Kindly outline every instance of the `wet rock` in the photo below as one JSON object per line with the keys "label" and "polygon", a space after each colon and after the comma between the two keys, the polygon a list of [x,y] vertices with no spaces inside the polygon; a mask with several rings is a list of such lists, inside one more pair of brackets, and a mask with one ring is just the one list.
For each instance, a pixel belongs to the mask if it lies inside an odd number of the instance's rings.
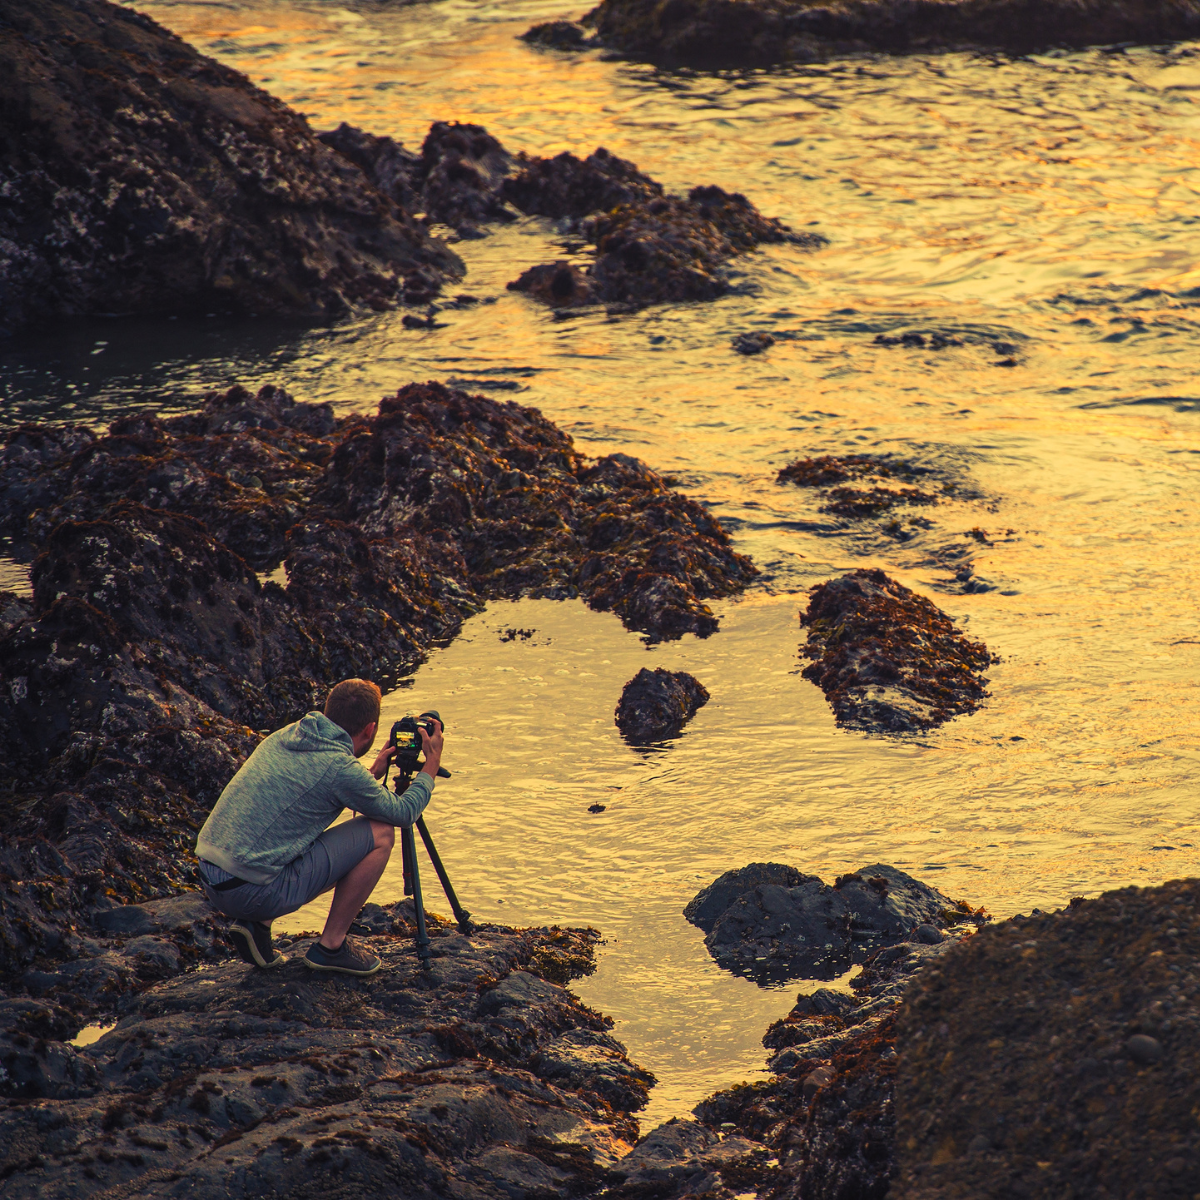
{"label": "wet rock", "polygon": [[204,311],[216,308],[319,316],[341,313],[358,304],[384,308],[396,300],[406,278],[419,276],[433,287],[462,274],[462,262],[368,180],[361,169],[317,140],[300,114],[253,86],[245,76],[199,53],[141,13],[105,1],[7,0],[0,6],[0,102],[11,115],[0,135],[0,165],[6,197],[0,226],[0,308],[9,331],[31,322],[80,313]]}
{"label": "wet rock", "polygon": [[738,1191],[755,1182],[754,1175],[767,1173],[750,1165],[756,1156],[766,1157],[760,1144],[735,1135],[724,1138],[697,1122],[673,1118],[647,1133],[632,1151],[615,1165],[614,1173],[625,1176],[621,1184],[602,1193],[606,1199],[653,1195],[657,1197],[704,1195],[723,1200]]}
{"label": "wet rock", "polygon": [[[780,470],[776,482],[821,489],[824,502],[820,511],[857,521],[887,515],[897,508],[935,505],[948,497],[970,498],[974,495],[954,481],[932,470],[907,462],[866,455],[822,456],[797,461]],[[921,479],[940,482],[938,493],[914,487],[895,487],[896,482],[912,483]],[[843,485],[865,479],[870,481],[868,487],[848,487]]]}
{"label": "wet rock", "polygon": [[[691,900],[683,915],[706,932],[705,945],[720,966],[764,984],[800,977],[833,979],[880,945],[889,945],[915,938],[921,925],[953,926],[972,914],[946,896],[893,867],[877,864],[838,879],[833,887],[781,864],[753,864],[738,871],[728,872]],[[822,1001],[823,991],[812,1002],[812,1015],[822,1018],[836,1009],[836,1001]]]}
{"label": "wet rock", "polygon": [[937,49],[989,48],[1020,54],[1051,47],[1135,43],[1150,44],[1196,37],[1200,30],[1200,12],[1194,4],[1170,4],[1160,0],[1114,5],[1092,0],[1082,3],[1054,0],[1030,10],[1006,0],[960,0],[914,5],[892,0],[839,0],[736,3],[731,0],[685,0],[668,6],[643,0],[604,0],[585,20],[596,29],[596,41],[630,56],[666,65],[715,68],[813,61],[867,50],[924,53]]}
{"label": "wet rock", "polygon": [[598,297],[590,279],[585,272],[575,265],[566,261],[560,261],[550,264],[539,264],[528,269],[516,280],[507,285],[508,290],[523,292],[552,307],[569,307],[584,306],[597,302]]}
{"label": "wet rock", "polygon": [[775,344],[775,338],[769,333],[760,331],[738,335],[733,340],[733,348],[737,353],[748,356],[752,356],[760,353]]}
{"label": "wet rock", "polygon": [[[895,1097],[897,1162],[889,1195],[913,1200],[966,1194],[984,1200],[1021,1195],[1040,1200],[1063,1196],[1068,1186],[1082,1195],[1181,1195],[1173,1158],[1185,1161],[1185,1178],[1194,1180],[1200,1140],[1191,1111],[1200,1097],[1197,1082],[1200,985],[1195,968],[1200,949],[1200,927],[1195,920],[1200,884],[1184,879],[1153,888],[1126,888],[1072,904],[1058,913],[1015,918],[982,930],[938,959],[938,970],[920,974],[898,1014]],[[968,1152],[977,1137],[986,1137],[990,1148],[983,1154]]]}
{"label": "wet rock", "polygon": [[907,732],[931,729],[954,716],[976,711],[987,696],[983,672],[996,660],[984,644],[967,640],[932,602],[895,582],[880,570],[857,570],[812,589],[810,602],[800,621],[810,632],[801,653],[812,660],[802,674],[822,689],[840,724],[873,732]]}
{"label": "wet rock", "polygon": [[638,170],[636,166],[600,147],[583,160],[565,151],[550,159],[521,155],[517,160],[519,171],[503,185],[504,197],[523,213],[561,220],[576,220],[592,213],[608,211],[621,206],[642,206],[664,196],[662,185]]}
{"label": "wet rock", "polygon": [[[410,937],[378,936],[367,942],[385,964],[369,981],[315,976],[298,962],[309,942],[297,943],[284,967],[266,973],[233,963],[179,976],[131,1000],[119,1025],[81,1052],[58,1042],[36,1045],[27,1033],[0,1031],[4,1091],[29,1101],[0,1112],[0,1162],[7,1198],[86,1193],[118,1183],[143,1195],[166,1196],[179,1190],[248,1197],[283,1189],[301,1194],[328,1194],[352,1183],[357,1190],[424,1196],[454,1194],[519,1195],[535,1184],[574,1194],[595,1191],[607,1167],[632,1150],[637,1125],[611,1083],[621,1069],[632,1079],[653,1080],[628,1062],[600,1018],[566,990],[544,981],[519,1007],[477,1012],[477,990],[516,969],[527,973],[540,951],[555,952],[565,935],[589,958],[595,934],[482,927],[468,940],[435,920],[430,934],[438,954],[429,973],[418,969]],[[604,1048],[606,1072],[584,1056],[570,1066],[564,1046]],[[391,907],[392,922],[411,934],[412,905]],[[17,1018],[36,1024],[42,1019],[27,1004]],[[634,1105],[644,1102],[645,1083],[630,1090]]]}
{"label": "wet rock", "polygon": [[698,1119],[710,1128],[731,1128],[746,1138],[758,1140],[781,1163],[771,1182],[774,1196],[802,1196],[807,1200],[843,1200],[845,1196],[883,1197],[894,1173],[896,1145],[893,1093],[896,1060],[895,1039],[896,1014],[915,974],[938,965],[952,943],[935,947],[899,944],[873,952],[846,992],[826,989],[800,996],[791,1014],[769,1028],[762,1041],[774,1052],[768,1064],[773,1076],[768,1081],[741,1085],[707,1098],[695,1110]]}
{"label": "wet rock", "polygon": [[633,745],[646,745],[678,736],[691,717],[709,700],[709,692],[688,672],[671,672],[659,667],[653,671],[643,668],[624,688],[615,713],[616,723],[623,737]]}
{"label": "wet rock", "polygon": [[[457,122],[434,122],[418,155],[391,138],[378,136],[344,123],[335,130],[318,133],[317,138],[362,169],[375,185],[405,211],[419,214],[426,225],[441,224],[454,228],[460,237],[484,237],[483,224],[512,221],[517,215],[503,200],[500,187],[513,169],[513,157],[481,126]],[[411,280],[405,285],[405,301],[414,304],[427,302],[437,291],[436,281]]]}
{"label": "wet rock", "polygon": [[585,48],[591,43],[583,27],[575,22],[560,20],[535,25],[521,35],[521,39],[531,44],[561,50],[577,50]]}
{"label": "wet rock", "polygon": [[[504,182],[504,195],[523,212],[562,220],[596,247],[593,263],[574,283],[568,300],[564,264],[545,265],[525,273],[522,289],[551,304],[600,302],[625,307],[668,301],[713,299],[729,290],[725,269],[730,260],[765,243],[788,241],[808,248],[824,244],[824,239],[812,234],[796,234],[779,221],[763,217],[745,197],[711,186],[693,188],[686,197],[665,195],[662,186],[634,166],[600,148],[584,161],[564,152],[553,159],[520,159],[521,172]],[[561,294],[534,282],[553,279],[552,270],[559,274]]]}

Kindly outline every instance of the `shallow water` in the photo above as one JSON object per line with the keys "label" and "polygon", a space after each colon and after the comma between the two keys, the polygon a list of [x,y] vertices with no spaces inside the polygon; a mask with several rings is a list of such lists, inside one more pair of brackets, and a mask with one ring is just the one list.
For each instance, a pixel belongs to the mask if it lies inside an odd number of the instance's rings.
{"label": "shallow water", "polygon": [[[726,868],[774,858],[828,876],[883,859],[1001,914],[1062,905],[1070,896],[1197,873],[1195,681],[1200,652],[1194,557],[1200,413],[1196,210],[1200,73],[1196,48],[1049,55],[1015,62],[981,56],[859,59],[806,68],[704,77],[528,48],[514,38],[534,20],[579,12],[550,3],[443,3],[399,8],[279,0],[144,1],[137,6],[309,114],[318,129],[346,120],[417,146],[432,119],[478,120],[513,150],[586,152],[601,143],[676,189],[707,182],[743,191],[765,212],[831,238],[824,251],[774,247],[738,263],[740,292],[718,302],[560,321],[503,287],[529,264],[560,255],[549,224],[533,219],[456,247],[470,268],[462,290],[495,302],[441,315],[445,329],[409,332],[392,313],[316,331],[264,320],[91,321],[0,351],[6,418],[106,419],[131,407],[188,407],[203,387],[280,382],[301,398],[362,410],[410,379],[452,379],[538,406],[590,452],[634,452],[715,509],[764,573],[746,601],[724,604],[721,634],[648,650],[612,618],[550,601],[492,606],[388,700],[387,717],[432,703],[447,717],[452,780],[440,785],[429,823],[467,906],[489,920],[594,923],[608,938],[597,974],[578,987],[659,1079],[648,1120],[682,1112],[713,1087],[761,1069],[763,1027],[790,1007],[797,987],[765,992],[716,970],[679,911],[697,889]],[[986,709],[921,739],[881,740],[836,730],[822,696],[796,673],[800,593],[814,581],[859,565],[878,565],[932,597],[1001,656]],[[819,511],[812,495],[773,483],[776,469],[799,455],[849,450],[899,453],[956,475],[978,496],[918,512],[934,524],[900,543],[871,523],[849,531]],[[617,738],[611,716],[622,685],[642,665],[686,666],[713,694],[681,740],[659,754],[636,755]],[[965,342],[939,351],[875,345],[875,334],[938,329]],[[731,335],[767,328],[780,341],[757,359],[732,353]],[[962,596],[953,573],[968,560],[985,590]],[[500,641],[508,628],[537,628],[533,638]]]}

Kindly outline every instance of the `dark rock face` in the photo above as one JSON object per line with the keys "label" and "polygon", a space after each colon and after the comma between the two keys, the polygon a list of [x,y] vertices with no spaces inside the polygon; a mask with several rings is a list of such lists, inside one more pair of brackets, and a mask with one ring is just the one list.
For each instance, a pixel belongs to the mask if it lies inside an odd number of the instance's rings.
{"label": "dark rock face", "polygon": [[1183,1197],[1194,1191],[1200,1168],[1200,1135],[1193,1112],[1200,1101],[1198,1066],[1200,1019],[1200,926],[1196,918],[1200,883],[1193,878],[1147,889],[1129,888],[1078,901],[1058,913],[1015,918],[981,932],[940,960],[940,972],[921,975],[897,1023],[896,1142],[899,1162],[890,1194],[905,1200],[964,1195],[990,1200],[1019,1195],[1041,1200],[1064,1195],[1068,1187],[1083,1195]]}
{"label": "dark rock face", "polygon": [[703,890],[684,909],[685,918],[705,931],[705,944],[720,966],[764,984],[797,978],[833,979],[882,945],[922,940],[919,930],[929,925],[937,930],[977,916],[970,909],[893,867],[877,864],[839,878],[832,887],[787,865],[758,863],[727,873]]}
{"label": "dark rock face", "polygon": [[566,152],[549,159],[521,155],[517,161],[522,170],[504,183],[504,196],[516,207],[526,214],[543,216],[558,220],[582,218],[594,212],[607,211],[620,206],[643,205],[664,195],[662,185],[638,170],[634,164],[615,155],[600,147],[584,160]]}
{"label": "dark rock face", "polygon": [[659,667],[653,671],[643,668],[625,687],[615,712],[616,723],[623,737],[633,745],[645,745],[676,737],[698,709],[708,701],[709,693],[694,677],[685,672],[671,672]]}
{"label": "dark rock face", "polygon": [[390,138],[373,135],[344,123],[335,130],[318,134],[318,139],[358,165],[378,188],[408,212],[420,215],[425,225],[442,224],[453,227],[461,238],[485,237],[482,224],[513,221],[517,214],[504,202],[500,188],[512,169],[512,156],[481,126],[456,122],[434,122],[418,156]]}
{"label": "dark rock face", "polygon": [[967,640],[932,602],[895,582],[882,571],[861,569],[813,588],[807,610],[800,616],[809,633],[801,654],[813,660],[803,671],[803,676],[821,688],[841,724],[871,732],[905,732],[930,729],[956,715],[975,712],[987,696],[983,672],[996,660],[983,643]]}
{"label": "dark rock face", "polygon": [[583,27],[575,22],[560,20],[534,25],[520,39],[532,44],[562,50],[578,50],[587,47],[590,42]]}
{"label": "dark rock face", "polygon": [[706,1099],[695,1110],[698,1120],[712,1128],[734,1125],[740,1135],[760,1141],[780,1163],[770,1177],[770,1195],[781,1200],[879,1200],[892,1194],[896,1158],[895,1027],[903,996],[917,972],[939,966],[961,932],[956,931],[940,946],[902,943],[873,952],[847,992],[824,989],[800,997],[789,1015],[768,1028],[762,1042],[773,1054],[768,1064],[773,1075],[767,1082],[740,1085]]}
{"label": "dark rock face", "polygon": [[[416,666],[432,641],[450,636],[490,597],[580,596],[654,639],[716,631],[706,599],[741,589],[755,571],[702,506],[670,491],[644,464],[621,454],[590,463],[537,411],[432,385],[413,385],[385,402],[378,416],[335,420],[328,406],[299,405],[277,388],[215,394],[185,417],[119,419],[104,436],[79,427],[15,429],[0,456],[0,524],[7,535],[42,549],[32,568],[34,599],[0,598],[0,756],[7,768],[0,800],[0,977],[58,973],[61,960],[87,958],[79,940],[99,906],[149,900],[195,884],[191,845],[205,814],[264,729],[277,727],[320,705],[333,682],[355,674],[382,680]],[[137,970],[91,966],[75,981],[55,983],[84,1012],[103,990],[126,990]],[[288,586],[258,579],[285,562]]]}
{"label": "dark rock face", "polygon": [[584,19],[596,28],[596,41],[633,57],[671,65],[713,68],[813,61],[862,51],[925,52],[941,48],[992,48],[1020,54],[1056,46],[1085,46],[1128,42],[1150,44],[1196,37],[1200,30],[1200,6],[1190,0],[1128,0],[1122,4],[1098,0],[1055,0],[1030,6],[1022,0],[923,0],[918,4],[890,0],[674,0],[670,5],[647,0],[605,0]]}
{"label": "dark rock face", "polygon": [[51,1006],[7,1001],[0,1042],[4,1092],[21,1100],[0,1117],[5,1196],[30,1198],[94,1192],[119,1184],[147,1195],[172,1195],[178,1191],[251,1197],[284,1189],[303,1196],[332,1195],[351,1181],[359,1192],[426,1197],[463,1192],[487,1196],[592,1192],[637,1137],[632,1112],[644,1105],[653,1077],[630,1062],[602,1019],[562,987],[533,974],[535,960],[589,966],[596,931],[478,929],[469,940],[446,925],[431,929],[434,962],[429,973],[418,971],[411,942],[411,905],[379,910],[390,929],[369,942],[385,969],[367,981],[317,976],[299,963],[308,941],[286,948],[292,961],[268,973],[232,963],[171,979],[129,1001],[121,1024],[83,1051],[62,1043],[72,1023]]}
{"label": "dark rock face", "polygon": [[344,312],[354,304],[387,307],[411,278],[429,288],[462,274],[462,263],[373,185],[358,167],[317,140],[301,116],[137,12],[102,0],[0,0],[0,178],[6,198],[0,217],[0,307],[7,330],[47,317],[100,311],[179,312],[215,307],[321,316]]}

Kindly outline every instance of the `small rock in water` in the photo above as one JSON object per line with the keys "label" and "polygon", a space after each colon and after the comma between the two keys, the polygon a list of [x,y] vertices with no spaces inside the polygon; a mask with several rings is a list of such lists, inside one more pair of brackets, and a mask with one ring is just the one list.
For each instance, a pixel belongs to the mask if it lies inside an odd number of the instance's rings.
{"label": "small rock in water", "polygon": [[653,671],[644,667],[625,687],[615,713],[616,723],[623,737],[633,745],[645,745],[677,736],[696,711],[708,701],[709,693],[694,677],[685,672],[671,672],[659,667]]}
{"label": "small rock in water", "polygon": [[558,20],[535,25],[520,36],[520,40],[532,44],[560,50],[573,50],[585,48],[590,42],[582,26],[574,22],[563,20]]}
{"label": "small rock in water", "polygon": [[606,811],[606,806],[598,803],[594,803],[587,808],[590,813],[601,813]]}
{"label": "small rock in water", "polygon": [[775,339],[770,333],[760,332],[741,334],[734,338],[732,344],[735,351],[746,356],[750,356],[758,354],[775,344]]}

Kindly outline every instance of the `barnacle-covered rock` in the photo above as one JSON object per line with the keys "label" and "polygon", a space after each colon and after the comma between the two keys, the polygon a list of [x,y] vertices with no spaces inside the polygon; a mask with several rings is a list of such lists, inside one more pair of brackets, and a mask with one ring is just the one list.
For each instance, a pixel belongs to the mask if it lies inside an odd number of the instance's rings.
{"label": "barnacle-covered rock", "polygon": [[1196,37],[1200,30],[1200,6],[1193,0],[1124,0],[1050,0],[1033,5],[1012,0],[808,0],[605,0],[583,19],[596,30],[595,41],[632,57],[670,65],[715,68],[813,61],[862,51],[923,52],[939,49],[995,48],[1021,54],[1052,47],[1134,43],[1151,44]]}
{"label": "barnacle-covered rock", "polygon": [[643,668],[624,688],[615,712],[615,721],[623,737],[634,746],[646,745],[678,736],[684,726],[710,698],[707,689],[693,676],[686,672],[672,672],[662,668]]}
{"label": "barnacle-covered rock", "polygon": [[812,661],[801,673],[823,690],[840,724],[873,732],[904,732],[929,729],[957,715],[975,712],[987,696],[985,670],[997,660],[983,643],[968,640],[935,604],[889,578],[883,571],[861,569],[814,587],[801,622],[809,631],[801,653]]}
{"label": "barnacle-covered rock", "polygon": [[102,311],[171,312],[224,308],[324,316],[357,305],[388,306],[410,275],[434,284],[462,275],[462,262],[368,180],[360,168],[316,139],[301,115],[134,10],[102,0],[0,0],[0,191],[0,312],[9,331],[39,318]]}

